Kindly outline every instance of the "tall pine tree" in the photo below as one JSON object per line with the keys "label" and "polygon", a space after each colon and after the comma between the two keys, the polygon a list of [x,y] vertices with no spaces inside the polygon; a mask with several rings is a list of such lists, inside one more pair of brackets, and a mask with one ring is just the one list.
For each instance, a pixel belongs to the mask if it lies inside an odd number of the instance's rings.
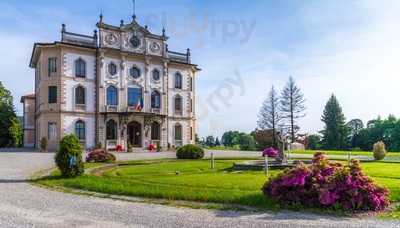
{"label": "tall pine tree", "polygon": [[272,144],[275,148],[276,144],[276,138],[275,140],[276,131],[279,126],[281,119],[281,117],[279,109],[279,98],[274,88],[274,86],[272,86],[268,96],[263,103],[259,113],[258,120],[258,127],[264,130],[267,129],[272,129]]}
{"label": "tall pine tree", "polygon": [[289,80],[283,90],[281,95],[280,104],[281,102],[280,109],[284,120],[286,125],[289,126],[289,132],[293,143],[296,139],[295,134],[299,128],[296,123],[298,119],[304,117],[306,108],[304,104],[305,102],[304,96],[300,89],[296,84],[293,78],[289,76]]}
{"label": "tall pine tree", "polygon": [[323,131],[321,131],[322,135],[323,135],[322,142],[325,149],[334,149],[332,150],[341,149],[345,149],[348,136],[348,130],[345,121],[345,117],[342,111],[342,109],[336,97],[332,94],[330,98],[325,106],[321,120],[324,122],[325,126]]}

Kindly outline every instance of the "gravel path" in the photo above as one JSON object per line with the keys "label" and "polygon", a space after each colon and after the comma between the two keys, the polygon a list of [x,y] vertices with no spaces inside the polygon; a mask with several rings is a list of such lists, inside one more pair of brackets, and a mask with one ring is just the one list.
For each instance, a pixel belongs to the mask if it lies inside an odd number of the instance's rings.
{"label": "gravel path", "polygon": [[[0,152],[0,227],[114,227],[240,227],[400,227],[400,222],[382,221],[373,219],[339,218],[292,212],[268,213],[256,213],[180,208],[153,204],[135,203],[69,194],[47,190],[31,185],[25,181],[26,177],[36,170],[53,166],[53,153],[48,153],[12,152],[14,153]],[[138,154],[117,156],[121,159],[144,159],[162,157],[174,157],[169,153],[162,153],[158,154]],[[218,156],[223,156],[223,152],[219,152]],[[236,156],[242,156],[239,152]]]}

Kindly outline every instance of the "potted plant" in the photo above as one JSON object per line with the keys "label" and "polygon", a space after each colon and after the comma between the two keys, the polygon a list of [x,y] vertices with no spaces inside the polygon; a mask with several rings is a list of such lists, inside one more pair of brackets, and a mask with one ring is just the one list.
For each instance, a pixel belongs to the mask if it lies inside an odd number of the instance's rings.
{"label": "potted plant", "polygon": [[127,148],[128,153],[129,152],[133,152],[133,147],[131,143],[128,143]]}
{"label": "potted plant", "polygon": [[44,137],[40,140],[40,144],[41,152],[47,152],[48,146],[48,141],[46,137]]}
{"label": "potted plant", "polygon": [[148,146],[148,150],[151,152],[153,152],[156,148],[157,147],[153,144],[151,144]]}

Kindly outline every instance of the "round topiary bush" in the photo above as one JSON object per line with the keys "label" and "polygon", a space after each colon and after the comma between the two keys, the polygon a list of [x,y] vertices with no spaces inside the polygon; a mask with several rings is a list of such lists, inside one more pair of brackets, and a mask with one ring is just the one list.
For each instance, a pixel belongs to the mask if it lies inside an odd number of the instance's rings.
{"label": "round topiary bush", "polygon": [[358,161],[353,160],[349,166],[345,166],[340,163],[328,161],[323,153],[315,153],[312,165],[307,166],[302,164],[294,168],[285,170],[265,183],[263,190],[265,195],[284,205],[317,208],[340,209],[348,211],[377,211],[384,210],[389,204],[389,193],[387,189],[378,185],[371,179],[363,173]]}
{"label": "round topiary bush", "polygon": [[59,146],[59,150],[56,154],[55,159],[56,164],[60,171],[62,176],[67,177],[74,177],[80,175],[84,173],[84,165],[82,161],[82,149],[78,139],[75,135],[71,134],[66,136],[61,139]]}
{"label": "round topiary bush", "polygon": [[102,149],[95,149],[95,150],[89,153],[86,158],[86,162],[111,162],[109,163],[116,161],[116,159],[115,155],[112,154],[107,152]]}
{"label": "round topiary bush", "polygon": [[376,143],[373,146],[373,155],[375,160],[380,160],[384,159],[386,155],[386,151],[384,142],[380,141]]}
{"label": "round topiary bush", "polygon": [[200,159],[204,157],[204,150],[200,147],[195,145],[189,144],[178,148],[177,151],[176,155],[178,159]]}

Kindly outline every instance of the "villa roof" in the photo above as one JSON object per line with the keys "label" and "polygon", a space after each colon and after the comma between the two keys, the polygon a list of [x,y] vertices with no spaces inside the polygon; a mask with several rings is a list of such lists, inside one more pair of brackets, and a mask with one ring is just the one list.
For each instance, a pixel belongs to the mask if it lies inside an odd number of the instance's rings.
{"label": "villa roof", "polygon": [[36,98],[34,92],[33,94],[29,94],[25,95],[22,96],[20,102],[23,103],[25,99],[35,99]]}
{"label": "villa roof", "polygon": [[118,31],[129,31],[133,29],[141,32],[146,36],[150,38],[153,38],[162,40],[166,41],[169,37],[168,38],[165,34],[165,29],[162,30],[162,35],[158,35],[150,32],[146,24],[143,28],[143,26],[138,23],[136,19],[136,16],[133,16],[132,21],[128,24],[124,24],[124,20],[121,20],[120,26],[116,26],[108,24],[103,22],[103,17],[101,14],[99,22],[95,25],[99,28],[101,28],[108,29]]}

